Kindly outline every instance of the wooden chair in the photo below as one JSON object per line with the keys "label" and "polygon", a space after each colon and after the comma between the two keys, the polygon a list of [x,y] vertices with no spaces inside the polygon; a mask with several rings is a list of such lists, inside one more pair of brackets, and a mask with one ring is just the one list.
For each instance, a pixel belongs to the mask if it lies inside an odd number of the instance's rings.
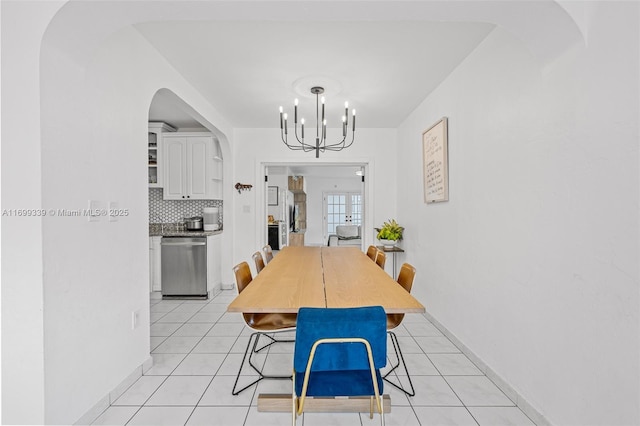
{"label": "wooden chair", "polygon": [[[305,397],[335,397],[370,396],[370,418],[373,418],[374,404],[381,417],[381,424],[384,425],[383,393],[383,381],[379,370],[386,365],[386,317],[384,309],[380,306],[353,308],[300,308],[298,315],[298,327],[296,331],[296,343],[294,349],[292,407],[292,422],[295,426],[297,417],[304,412]],[[328,404],[334,403],[339,406],[341,399],[322,399]]]}
{"label": "wooden chair", "polygon": [[[395,351],[397,362],[392,367],[383,377],[387,382],[410,396],[414,396],[415,392],[399,343],[398,339],[395,333],[392,331],[401,325],[405,314],[387,314],[387,329],[393,346]],[[396,281],[410,294],[416,273],[416,268],[407,263],[404,263],[401,268]],[[406,390],[401,384],[397,384],[391,381],[388,377],[400,364],[402,363],[408,379],[410,390]]]}
{"label": "wooden chair", "polygon": [[376,256],[375,260],[376,264],[382,268],[384,270],[385,265],[386,261],[386,255],[382,250],[378,250]]}
{"label": "wooden chair", "polygon": [[264,254],[264,259],[266,264],[268,264],[273,258],[273,254],[272,249],[270,245],[265,245],[262,250]]}
{"label": "wooden chair", "polygon": [[264,269],[265,265],[262,255],[259,251],[255,252],[252,256],[252,258],[255,264],[257,273],[259,273]]}
{"label": "wooden chair", "polygon": [[[278,340],[269,334],[295,330],[297,314],[265,313],[242,313],[246,326],[254,332],[250,336],[234,385],[232,392],[233,395],[237,395],[244,390],[264,379],[291,379],[291,376],[270,376],[264,375],[260,369],[254,365],[252,358],[254,354],[259,352],[274,343],[279,342],[292,342],[295,340]],[[242,262],[233,268],[239,294],[251,283],[252,279],[251,271],[247,262]],[[237,390],[238,382],[248,354],[248,360],[249,366],[260,376],[256,380],[245,386],[241,389]],[[261,336],[267,337],[271,341],[258,349],[258,343]]]}
{"label": "wooden chair", "polygon": [[370,245],[367,250],[366,254],[371,260],[375,262],[375,258],[378,250],[374,245]]}

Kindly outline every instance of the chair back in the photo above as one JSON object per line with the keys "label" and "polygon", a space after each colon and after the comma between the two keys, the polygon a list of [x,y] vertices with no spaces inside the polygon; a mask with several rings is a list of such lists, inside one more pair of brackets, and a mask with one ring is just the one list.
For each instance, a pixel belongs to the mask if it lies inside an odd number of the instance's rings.
{"label": "chair back", "polygon": [[383,251],[379,250],[377,252],[375,261],[377,265],[381,267],[384,270],[385,265],[386,261],[386,255]]}
{"label": "chair back", "polygon": [[265,263],[268,264],[273,258],[273,254],[272,249],[270,245],[265,245],[262,250],[263,250]]}
{"label": "chair back", "polygon": [[256,268],[257,273],[260,273],[265,266],[265,264],[261,253],[258,251],[253,254],[252,257],[254,261]]}
{"label": "chair back", "polygon": [[408,292],[410,293],[414,280],[416,273],[416,269],[411,264],[407,263],[403,263],[397,278],[397,282]]}
{"label": "chair back", "polygon": [[[299,372],[305,371],[312,346],[317,340],[325,338],[347,338],[358,337],[366,339],[371,346],[375,369],[383,368],[386,364],[387,345],[386,328],[386,315],[384,310],[380,305],[370,307],[344,308],[300,308],[297,318],[294,354],[294,371]],[[363,345],[354,343],[344,344],[335,343],[318,346],[311,371],[366,370],[370,368],[366,351]]]}
{"label": "chair back", "polygon": [[[404,263],[401,267],[400,271],[397,278],[397,282],[409,293],[411,292],[413,282],[416,274],[416,270],[413,266],[408,263]],[[387,329],[391,330],[394,329],[400,325],[405,315],[406,314],[387,314]]]}
{"label": "chair back", "polygon": [[249,284],[252,280],[252,276],[250,268],[247,262],[241,262],[241,263],[233,267],[233,271],[235,276],[236,284],[238,289],[238,293],[241,293]]}
{"label": "chair back", "polygon": [[378,250],[374,245],[370,245],[367,250],[366,254],[371,260],[375,262],[375,258]]}

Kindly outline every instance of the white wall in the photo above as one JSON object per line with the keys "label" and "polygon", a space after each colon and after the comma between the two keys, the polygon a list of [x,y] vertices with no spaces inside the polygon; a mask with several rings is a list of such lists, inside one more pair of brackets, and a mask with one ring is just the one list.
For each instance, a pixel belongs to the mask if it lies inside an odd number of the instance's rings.
{"label": "white wall", "polygon": [[[45,42],[42,57],[42,161],[43,191],[42,204],[48,208],[86,208],[89,198],[102,202],[117,201],[120,207],[129,209],[130,215],[116,222],[102,221],[90,223],[84,218],[46,217],[43,222],[44,294],[45,423],[71,424],[149,358],[148,229],[148,204],[145,163],[148,110],[154,94],[160,88],[169,88],[224,133],[231,133],[224,119],[133,29],[126,28],[101,42],[84,63],[80,58],[61,54],[55,42]],[[231,240],[232,216],[225,214],[225,238]],[[139,326],[132,330],[132,314],[139,311]],[[223,156],[230,161],[227,139],[223,137]]]}
{"label": "white wall", "polygon": [[[275,220],[286,220],[285,214],[286,196],[288,189],[288,175],[269,174],[269,180],[266,186],[274,186],[278,187],[278,206],[267,206],[267,215],[273,215]],[[262,190],[264,184],[257,184],[254,190]]]}
{"label": "white wall", "polygon": [[[405,227],[406,260],[416,265],[418,273],[413,291],[435,317],[551,422],[558,425],[631,425],[640,423],[639,407],[638,246],[639,227],[638,118],[639,33],[637,3],[600,3],[589,17],[587,49],[576,48],[541,68],[514,37],[497,28],[399,127],[398,143],[404,147],[398,157],[398,218]],[[450,202],[423,205],[422,182],[421,132],[443,116],[449,117],[449,162]]]}
{"label": "white wall", "polygon": [[[44,407],[45,397],[43,340],[44,332],[43,307],[44,303],[43,268],[42,221],[40,217],[2,216],[2,420],[2,424],[42,424],[44,420]],[[63,2],[5,2],[1,3],[2,63],[2,209],[38,209],[42,207],[42,174],[40,168],[41,149],[40,142],[40,97],[38,69],[41,39],[51,18]]]}
{"label": "white wall", "polygon": [[[319,159],[315,158],[314,153],[303,153],[287,149],[279,138],[279,128],[271,129],[235,129],[233,138],[234,142],[234,182],[251,183],[255,190],[232,194],[235,206],[234,251],[234,263],[246,261],[256,249],[265,244],[264,229],[266,222],[265,196],[262,189],[264,179],[259,166],[263,163],[282,164],[291,163],[298,164],[309,163],[313,164],[352,163],[368,163],[371,170],[369,180],[376,192],[371,194],[372,210],[368,218],[371,228],[389,218],[395,216],[396,186],[396,173],[395,162],[397,151],[395,129],[358,129],[356,140],[352,146],[344,151],[321,153]],[[332,137],[335,129],[328,129],[328,138]]]}
{"label": "white wall", "polygon": [[314,176],[305,177],[307,188],[307,230],[305,236],[305,245],[327,245],[327,241],[323,236],[323,223],[324,209],[323,194],[326,192],[339,192],[343,191],[356,192],[361,192],[362,188],[362,184],[360,176],[354,176],[351,178],[342,178]]}

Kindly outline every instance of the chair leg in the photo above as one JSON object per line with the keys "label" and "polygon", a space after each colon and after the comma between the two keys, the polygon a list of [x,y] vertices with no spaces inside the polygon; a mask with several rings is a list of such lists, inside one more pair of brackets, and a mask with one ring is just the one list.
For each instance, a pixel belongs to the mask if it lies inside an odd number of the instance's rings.
{"label": "chair leg", "polygon": [[[293,376],[272,376],[264,375],[261,369],[254,365],[252,358],[254,353],[256,353],[260,350],[256,350],[260,336],[265,334],[256,332],[257,333],[252,333],[248,342],[233,388],[232,393],[235,396],[262,380],[265,379],[291,379]],[[241,389],[237,390],[238,381],[246,359],[248,354],[248,362],[250,367],[258,374],[258,378]],[[250,349],[252,341],[254,346]],[[272,342],[267,345],[268,346],[275,342]]]}
{"label": "chair leg", "polygon": [[295,339],[277,339],[274,337],[270,335],[265,333],[261,333],[261,335],[267,337],[271,341],[253,352],[257,353],[270,346],[275,343],[291,343],[295,342]]}
{"label": "chair leg", "polygon": [[[236,379],[232,391],[232,395],[236,396],[243,391],[257,383],[264,378],[261,376],[256,380],[247,385],[241,389],[237,391],[237,386],[241,372],[248,354],[249,354],[251,343],[255,336],[255,340],[253,348],[255,348],[258,338],[258,333],[252,333],[248,342]],[[251,356],[249,356],[249,361],[252,366],[251,361]]]}
{"label": "chair leg", "polygon": [[[415,396],[415,391],[401,350],[397,337],[395,333],[390,330],[388,333],[391,339],[392,344],[396,355],[397,362],[383,377],[383,379],[393,386],[402,391],[409,396]],[[400,366],[401,362],[407,375],[407,378],[409,383],[410,391],[408,391],[403,387],[401,383],[397,384],[391,381],[388,377],[394,370]],[[398,381],[400,380],[398,377]]]}

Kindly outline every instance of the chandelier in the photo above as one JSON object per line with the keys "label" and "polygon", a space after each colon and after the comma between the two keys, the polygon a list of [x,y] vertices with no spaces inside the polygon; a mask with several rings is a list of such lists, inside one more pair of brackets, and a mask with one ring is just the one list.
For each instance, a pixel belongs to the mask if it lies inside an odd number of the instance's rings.
{"label": "chandelier", "polygon": [[[315,151],[316,158],[319,158],[319,153],[327,151],[340,151],[352,145],[355,137],[355,109],[352,110],[351,129],[351,141],[346,144],[349,125],[348,110],[348,102],[345,102],[345,111],[342,117],[342,140],[335,143],[327,144],[326,139],[326,131],[327,121],[325,118],[325,98],[320,96],[324,91],[323,87],[316,86],[311,88],[311,93],[316,95],[316,132],[315,143],[307,143],[304,141],[305,119],[301,117],[300,136],[298,134],[298,98],[294,102],[294,133],[296,141],[288,143],[288,128],[287,123],[288,115],[282,111],[284,107],[280,106],[280,120],[281,136],[282,140],[287,147],[292,150],[303,150],[304,152]],[[320,113],[320,103],[321,105],[321,116]]]}

